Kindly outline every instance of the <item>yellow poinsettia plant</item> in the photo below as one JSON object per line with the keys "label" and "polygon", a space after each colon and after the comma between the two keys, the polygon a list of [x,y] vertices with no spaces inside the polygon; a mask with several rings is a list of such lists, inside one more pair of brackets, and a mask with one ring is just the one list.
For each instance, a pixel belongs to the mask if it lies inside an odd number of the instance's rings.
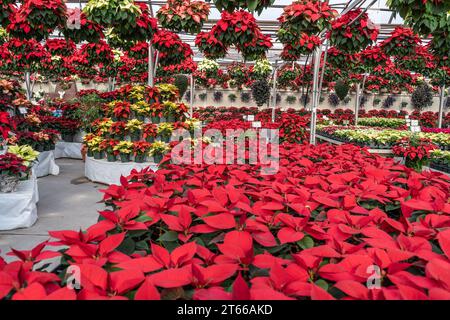
{"label": "yellow poinsettia plant", "polygon": [[27,145],[22,145],[20,146],[18,145],[8,146],[8,152],[14,154],[23,160],[23,164],[28,167],[37,159],[40,153],[34,150],[31,146]]}
{"label": "yellow poinsettia plant", "polygon": [[136,119],[131,119],[133,120],[129,120],[126,124],[126,128],[128,132],[135,132],[141,130],[142,130],[143,126],[143,122]]}

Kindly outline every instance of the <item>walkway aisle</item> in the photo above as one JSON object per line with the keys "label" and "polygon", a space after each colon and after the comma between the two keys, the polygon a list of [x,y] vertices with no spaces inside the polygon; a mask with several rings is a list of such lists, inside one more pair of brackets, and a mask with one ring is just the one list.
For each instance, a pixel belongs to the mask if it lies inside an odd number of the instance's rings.
{"label": "walkway aisle", "polygon": [[63,230],[68,229],[75,230],[84,229],[95,223],[98,217],[97,211],[105,208],[102,204],[97,202],[102,199],[102,193],[97,190],[107,187],[102,185],[93,183],[84,178],[84,164],[81,160],[67,159],[60,159],[56,161],[60,168],[60,174],[57,176],[48,176],[38,179],[39,196],[38,211],[38,220],[31,228],[6,231],[0,231],[0,255],[5,258],[5,256],[11,246],[20,250],[33,248],[37,244],[49,238],[47,232],[51,230]]}

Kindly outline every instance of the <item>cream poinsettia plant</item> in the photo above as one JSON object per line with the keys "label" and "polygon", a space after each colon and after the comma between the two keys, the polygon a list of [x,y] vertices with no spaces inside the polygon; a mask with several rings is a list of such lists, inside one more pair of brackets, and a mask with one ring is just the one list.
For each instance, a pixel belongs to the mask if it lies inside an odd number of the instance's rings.
{"label": "cream poinsettia plant", "polygon": [[8,152],[14,154],[23,160],[23,164],[28,167],[37,159],[40,153],[34,150],[31,146],[27,145],[22,145],[20,146],[18,145],[8,146]]}

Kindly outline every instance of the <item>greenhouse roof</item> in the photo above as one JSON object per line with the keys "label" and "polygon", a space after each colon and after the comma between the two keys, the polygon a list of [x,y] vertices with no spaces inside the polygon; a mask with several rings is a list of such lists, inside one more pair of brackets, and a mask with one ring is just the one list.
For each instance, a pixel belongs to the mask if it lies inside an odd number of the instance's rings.
{"label": "greenhouse roof", "polygon": [[[386,6],[386,0],[356,0],[352,1],[336,0],[330,0],[329,2],[333,8],[340,12],[351,2],[359,2],[359,8],[366,9],[371,20],[380,26],[380,33],[377,41],[381,41],[389,36],[395,27],[403,24],[403,20]],[[279,23],[277,19],[281,14],[284,7],[292,3],[292,0],[275,0],[274,4],[265,10],[260,15],[254,14],[263,33],[272,37],[273,46],[269,51],[267,57],[272,62],[279,60],[279,56],[282,50],[282,44],[276,39],[276,32],[279,27]],[[198,61],[204,58],[194,44],[195,35],[183,33],[178,33],[183,41],[189,44],[192,48],[194,52],[194,60]],[[211,10],[208,21],[204,25],[202,31],[209,31],[214,24],[220,19],[220,13],[211,0]],[[219,62],[226,64],[235,61],[242,61],[242,55],[232,47],[228,52],[227,56]],[[152,10],[155,15],[158,9],[168,1],[153,0],[148,2],[152,4]],[[68,7],[84,6],[87,0],[68,0]]]}

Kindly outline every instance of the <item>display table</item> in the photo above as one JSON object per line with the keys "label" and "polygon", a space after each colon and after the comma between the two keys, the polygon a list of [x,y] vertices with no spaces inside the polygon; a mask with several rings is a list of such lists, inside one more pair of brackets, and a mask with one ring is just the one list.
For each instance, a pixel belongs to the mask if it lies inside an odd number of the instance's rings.
{"label": "display table", "polygon": [[[332,144],[341,145],[345,143],[345,142],[335,140],[331,138],[323,136],[319,134],[316,134],[316,138],[330,143]],[[381,154],[388,155],[392,154],[392,150],[390,149],[370,149],[369,147],[368,151],[369,153],[376,154]],[[349,142],[347,143],[352,143],[350,142]]]}
{"label": "display table", "polygon": [[8,230],[31,227],[37,219],[37,209],[36,205],[39,199],[37,180],[34,174],[30,180],[20,182],[17,191],[12,193],[0,193],[0,230]]}
{"label": "display table", "polygon": [[140,170],[149,167],[155,172],[158,168],[157,164],[148,162],[144,163],[128,162],[129,163],[115,162],[109,162],[105,160],[97,160],[91,157],[86,157],[85,168],[85,175],[89,180],[109,185],[114,184],[120,184],[120,177],[129,175],[133,169]]}
{"label": "display table", "polygon": [[82,159],[81,151],[82,145],[82,143],[74,142],[72,142],[58,141],[55,146],[54,155],[55,159],[61,158],[65,158]]}
{"label": "display table", "polygon": [[38,162],[35,166],[35,170],[36,174],[37,177],[41,177],[49,175],[58,175],[59,173],[59,166],[55,164],[55,159],[54,152],[52,151],[45,151],[40,153],[38,158]]}

